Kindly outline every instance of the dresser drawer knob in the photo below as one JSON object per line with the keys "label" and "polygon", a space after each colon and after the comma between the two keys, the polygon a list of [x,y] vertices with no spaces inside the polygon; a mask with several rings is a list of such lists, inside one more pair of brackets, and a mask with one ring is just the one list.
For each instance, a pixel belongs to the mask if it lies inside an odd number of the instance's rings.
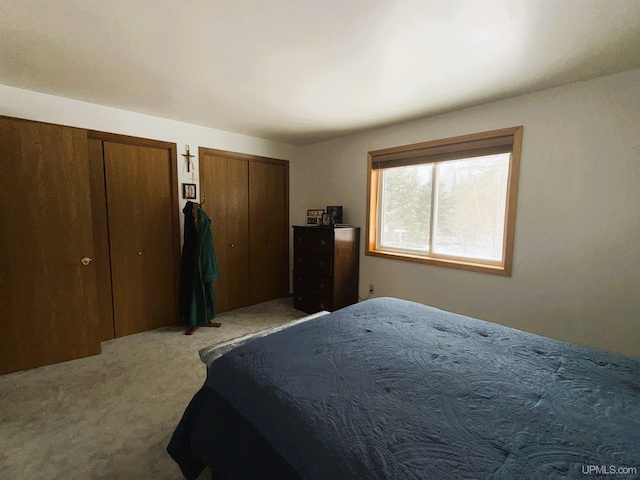
{"label": "dresser drawer knob", "polygon": [[323,247],[326,243],[326,242],[325,240],[321,240],[320,243]]}
{"label": "dresser drawer knob", "polygon": [[325,289],[325,286],[322,282],[319,286],[320,289]]}

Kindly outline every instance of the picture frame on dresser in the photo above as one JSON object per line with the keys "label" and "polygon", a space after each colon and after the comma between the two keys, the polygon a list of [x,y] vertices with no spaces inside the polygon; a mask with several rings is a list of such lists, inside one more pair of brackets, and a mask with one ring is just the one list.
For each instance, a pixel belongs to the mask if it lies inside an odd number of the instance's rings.
{"label": "picture frame on dresser", "polygon": [[324,209],[308,209],[307,212],[306,226],[322,226],[322,218],[325,213]]}
{"label": "picture frame on dresser", "polygon": [[331,224],[333,225],[342,223],[343,210],[343,206],[327,206],[326,211],[329,215],[331,218]]}

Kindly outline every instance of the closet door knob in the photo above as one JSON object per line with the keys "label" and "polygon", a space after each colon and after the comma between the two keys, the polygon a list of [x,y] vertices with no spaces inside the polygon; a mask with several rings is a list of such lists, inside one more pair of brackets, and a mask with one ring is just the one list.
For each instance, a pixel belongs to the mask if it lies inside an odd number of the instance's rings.
{"label": "closet door knob", "polygon": [[81,259],[81,263],[85,266],[89,265],[92,261],[92,259],[88,257],[84,257],[86,258]]}
{"label": "closet door knob", "polygon": [[231,245],[230,243],[230,248],[234,248],[235,245],[232,243]]}
{"label": "closet door knob", "polygon": [[140,256],[143,255],[142,251],[138,251],[137,254],[138,255]]}

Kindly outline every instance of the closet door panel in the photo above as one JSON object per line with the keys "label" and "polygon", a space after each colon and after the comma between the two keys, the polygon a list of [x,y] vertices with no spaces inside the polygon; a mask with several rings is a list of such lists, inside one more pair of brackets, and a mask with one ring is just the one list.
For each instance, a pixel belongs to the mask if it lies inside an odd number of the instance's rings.
{"label": "closet door panel", "polygon": [[287,296],[289,291],[288,212],[288,162],[279,160],[211,149],[200,148],[199,153],[201,193],[201,198],[207,202],[203,208],[208,212],[212,220],[212,229],[221,277],[214,285],[217,299],[217,311],[221,312]]}
{"label": "closet door panel", "polygon": [[250,296],[248,289],[250,274],[249,251],[250,251],[249,234],[248,197],[247,193],[248,173],[248,162],[242,160],[226,159],[226,168],[228,172],[227,199],[229,206],[229,215],[227,219],[227,226],[230,236],[227,247],[229,264],[225,266],[230,293],[228,311],[248,305]]}
{"label": "closet door panel", "polygon": [[254,161],[250,163],[249,180],[250,215],[251,267],[251,303],[253,304],[287,296],[289,280],[288,229],[288,176],[285,164],[265,161]]}
{"label": "closet door panel", "polygon": [[201,200],[207,199],[203,207],[211,219],[211,227],[217,262],[220,274],[220,280],[214,282],[214,290],[216,297],[216,311],[224,311],[229,309],[231,291],[229,287],[228,274],[229,257],[230,253],[227,248],[231,236],[227,226],[227,220],[229,216],[229,206],[227,202],[225,189],[217,187],[215,181],[224,184],[228,183],[228,173],[226,167],[226,162],[222,158],[207,156],[205,161],[200,161]]}
{"label": "closet door panel", "polygon": [[0,306],[0,374],[46,365],[100,353],[95,269],[93,263],[83,264],[80,260],[94,258],[86,130],[0,117],[0,178],[4,179],[0,195]]}
{"label": "closet door panel", "polygon": [[88,143],[90,180],[91,186],[91,198],[95,256],[93,264],[96,272],[98,303],[100,315],[99,326],[101,340],[105,341],[114,338],[113,307],[113,301],[111,283],[110,256],[108,238],[108,227],[103,154],[103,141],[89,138]]}
{"label": "closet door panel", "polygon": [[176,319],[176,299],[174,249],[174,235],[172,221],[172,206],[171,159],[167,150],[163,149],[108,142],[104,142],[104,155],[113,299],[114,324],[116,337],[127,335],[174,324]]}
{"label": "closet door panel", "polygon": [[248,230],[248,197],[247,193],[248,175],[248,162],[231,159],[215,155],[203,154],[200,161],[201,198],[207,200],[203,207],[212,220],[211,228],[221,278],[213,283],[216,296],[216,311],[221,312],[232,310],[249,304],[249,253]]}

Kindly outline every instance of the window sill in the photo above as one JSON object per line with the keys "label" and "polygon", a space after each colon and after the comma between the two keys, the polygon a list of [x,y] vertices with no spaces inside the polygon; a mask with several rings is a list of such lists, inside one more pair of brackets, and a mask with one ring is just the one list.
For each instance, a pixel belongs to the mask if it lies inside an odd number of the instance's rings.
{"label": "window sill", "polygon": [[426,264],[459,269],[502,276],[511,276],[511,266],[503,265],[491,265],[465,260],[460,260],[441,258],[427,257],[420,255],[403,252],[380,250],[375,250],[367,248],[365,252],[366,256],[374,256],[382,258]]}

